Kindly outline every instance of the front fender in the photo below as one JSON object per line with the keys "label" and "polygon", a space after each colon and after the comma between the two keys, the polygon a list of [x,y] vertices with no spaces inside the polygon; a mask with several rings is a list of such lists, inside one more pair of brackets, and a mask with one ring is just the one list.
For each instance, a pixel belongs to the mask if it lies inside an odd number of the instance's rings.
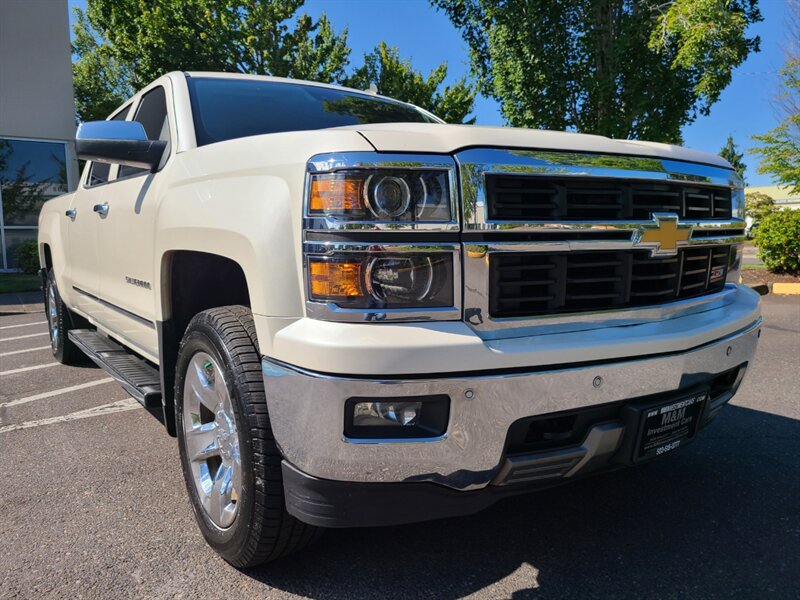
{"label": "front fender", "polygon": [[[292,191],[284,178],[266,175],[250,175],[207,180],[175,188],[166,195],[160,205],[156,242],[157,272],[163,273],[163,259],[169,252],[177,250],[197,251],[223,256],[239,264],[246,276],[252,311],[257,314],[284,317],[301,317],[303,308],[301,283],[299,277],[301,246],[298,227],[294,227]],[[157,296],[157,306],[161,308],[161,319],[170,311],[161,298]]]}

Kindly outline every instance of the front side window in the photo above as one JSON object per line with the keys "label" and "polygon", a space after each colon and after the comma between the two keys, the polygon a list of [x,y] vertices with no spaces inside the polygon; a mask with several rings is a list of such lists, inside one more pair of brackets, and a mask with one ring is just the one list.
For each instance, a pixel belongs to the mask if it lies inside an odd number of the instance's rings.
{"label": "front side window", "polygon": [[[169,140],[169,128],[165,89],[160,86],[146,93],[142,98],[133,120],[142,123],[149,140]],[[126,166],[120,166],[118,178],[125,177],[141,173],[147,173],[148,169]]]}
{"label": "front side window", "polygon": [[440,122],[412,106],[371,95],[311,85],[244,79],[189,77],[188,81],[197,143],[200,146],[226,140],[269,133],[319,129],[370,123],[431,123]]}

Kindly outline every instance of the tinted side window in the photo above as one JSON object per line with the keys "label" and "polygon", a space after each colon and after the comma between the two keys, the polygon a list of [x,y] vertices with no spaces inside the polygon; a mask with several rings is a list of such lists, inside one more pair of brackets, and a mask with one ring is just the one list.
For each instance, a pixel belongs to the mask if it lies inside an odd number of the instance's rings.
{"label": "tinted side window", "polygon": [[[89,187],[107,182],[108,181],[111,164],[107,163],[97,162],[92,162],[87,180],[87,184]],[[113,116],[110,120],[120,121],[124,121],[126,118],[130,109],[129,105]]]}
{"label": "tinted side window", "polygon": [[[142,123],[149,140],[169,140],[169,135],[165,88],[157,87],[143,96],[133,120]],[[118,178],[129,176],[147,171],[147,169],[125,166],[121,166],[119,171]]]}

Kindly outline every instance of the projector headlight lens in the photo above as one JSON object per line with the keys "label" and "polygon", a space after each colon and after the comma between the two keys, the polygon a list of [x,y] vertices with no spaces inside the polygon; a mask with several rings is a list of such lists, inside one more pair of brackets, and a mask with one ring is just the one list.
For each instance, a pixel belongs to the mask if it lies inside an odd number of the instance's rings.
{"label": "projector headlight lens", "polygon": [[311,173],[307,212],[310,217],[322,216],[341,221],[376,223],[446,223],[452,220],[448,171],[435,169],[424,170],[408,169],[356,169],[329,173]]}
{"label": "projector headlight lens", "polygon": [[453,253],[441,252],[411,253],[354,253],[341,252],[332,255],[318,256],[308,255],[309,299],[318,302],[332,302],[343,308],[386,309],[409,308],[435,308],[450,307],[454,305]]}

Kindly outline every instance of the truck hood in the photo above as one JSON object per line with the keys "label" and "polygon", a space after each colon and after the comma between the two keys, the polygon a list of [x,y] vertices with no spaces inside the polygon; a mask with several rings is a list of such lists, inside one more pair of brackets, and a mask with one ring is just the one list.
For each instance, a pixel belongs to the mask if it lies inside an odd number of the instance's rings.
{"label": "truck hood", "polygon": [[342,128],[358,130],[379,152],[455,153],[460,150],[472,147],[512,148],[628,155],[701,163],[731,169],[730,164],[718,155],[667,144],[629,140],[617,140],[597,135],[503,127],[416,123],[391,123],[387,124],[357,125]]}

